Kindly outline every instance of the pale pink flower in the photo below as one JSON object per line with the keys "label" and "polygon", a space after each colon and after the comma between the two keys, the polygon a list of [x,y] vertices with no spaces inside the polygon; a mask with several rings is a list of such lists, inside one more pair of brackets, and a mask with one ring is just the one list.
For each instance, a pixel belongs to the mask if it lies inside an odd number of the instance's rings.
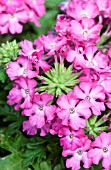
{"label": "pale pink flower", "polygon": [[109,72],[106,72],[99,74],[100,78],[98,82],[98,84],[99,84],[105,88],[103,89],[107,92],[105,93],[111,93],[111,86],[110,88],[111,81],[111,73]]}
{"label": "pale pink flower", "polygon": [[8,26],[8,30],[12,33],[10,34],[21,33],[23,29],[23,27],[21,23],[26,23],[28,20],[28,16],[26,11],[24,10],[20,11],[19,11],[13,14],[5,13],[0,14],[0,20],[1,18],[0,22],[0,26],[1,26],[3,27],[6,23]]}
{"label": "pale pink flower", "polygon": [[45,92],[44,93],[38,94],[39,93],[35,94],[33,101],[33,104],[31,108],[29,109],[27,109],[23,110],[22,114],[26,116],[29,116],[29,121],[32,126],[37,126],[35,127],[40,128],[45,127],[43,126],[47,123],[45,122],[49,122],[50,123],[55,117],[56,106],[54,105],[50,105],[49,103],[53,98],[54,96],[51,94],[49,94]]}
{"label": "pale pink flower", "polygon": [[24,1],[29,7],[30,8],[34,10],[37,14],[38,17],[40,17],[44,15],[46,11],[45,9],[44,2],[45,4],[45,0],[24,0]]}
{"label": "pale pink flower", "polygon": [[86,41],[88,43],[89,41],[91,45],[92,42],[92,44],[98,41],[99,41],[100,37],[99,39],[99,34],[102,27],[102,25],[100,24],[96,24],[94,20],[93,19],[83,18],[81,22],[75,21],[77,20],[72,20],[71,23],[70,31],[73,37],[74,38],[79,40],[80,41]]}
{"label": "pale pink flower", "polygon": [[[16,80],[15,80],[14,84],[14,88],[10,91],[8,96],[6,97],[10,100],[8,100],[8,104],[11,105],[17,104],[15,108],[17,111],[20,108],[31,108],[32,106],[32,102],[35,91],[35,89],[34,89],[37,84],[38,83],[34,80],[31,80],[27,78],[22,78],[22,77],[20,78]],[[21,100],[24,99],[24,101]]]}
{"label": "pale pink flower", "polygon": [[101,115],[101,111],[105,111],[105,104],[104,106],[105,97],[104,88],[100,85],[95,84],[97,83],[91,82],[82,82],[78,85],[80,86],[75,86],[74,89],[74,95],[77,99],[88,100],[89,100],[89,101],[91,104],[91,109],[94,115]]}
{"label": "pale pink flower", "polygon": [[37,71],[33,71],[32,72],[33,68],[31,60],[27,59],[29,58],[23,57],[19,57],[17,60],[17,62],[11,62],[8,64],[8,68],[6,72],[12,81],[13,80],[14,80],[20,77],[28,77],[29,79],[33,78],[37,76]]}
{"label": "pale pink flower", "polygon": [[88,154],[88,158],[89,157],[92,159],[93,163],[98,165],[100,160],[102,159],[102,166],[107,169],[110,169],[111,167],[111,160],[110,162],[111,154],[111,132],[108,133],[104,132],[99,135],[101,136],[97,136],[95,140],[92,144],[91,146],[93,147],[93,148],[89,150]]}
{"label": "pale pink flower", "polygon": [[53,55],[60,50],[61,47],[65,44],[66,44],[66,40],[67,40],[65,36],[60,37],[62,36],[55,36],[52,32],[48,32],[50,33],[46,36],[44,35],[42,35],[40,40],[42,45],[43,45],[46,52],[47,52],[47,56]]}
{"label": "pale pink flower", "polygon": [[91,146],[91,141],[88,139],[86,139],[81,147],[79,147],[75,150],[69,150],[71,149],[67,150],[64,150],[62,153],[63,157],[64,156],[72,155],[72,157],[67,159],[66,162],[66,167],[68,168],[72,168],[72,170],[78,170],[82,167],[80,167],[81,160],[83,163],[83,167],[86,168],[90,168],[90,167],[92,163],[91,157],[90,159],[88,156],[88,151],[90,150]]}
{"label": "pale pink flower", "polygon": [[20,42],[20,47],[23,49],[19,50],[19,55],[27,56],[30,60],[32,58],[32,54],[35,50],[33,46],[33,42],[32,42],[28,40],[25,40]]}
{"label": "pale pink flower", "polygon": [[92,45],[88,46],[85,50],[84,55],[82,55],[82,54],[76,57],[75,58],[74,62],[74,66],[76,69],[85,68],[90,68],[94,69],[99,72],[104,72],[106,68],[108,65],[109,60],[108,56],[104,54],[100,51],[98,51],[97,47]]}
{"label": "pale pink flower", "polygon": [[79,128],[84,128],[86,125],[86,119],[87,119],[91,116],[91,112],[89,108],[90,108],[91,105],[89,101],[88,100],[80,101],[77,99],[73,97],[73,92],[69,92],[67,95],[63,94],[60,97],[57,101],[58,109],[57,108],[57,113],[58,117],[63,121],[61,123],[64,125],[69,126],[73,129],[75,130],[79,130]]}
{"label": "pale pink flower", "polygon": [[74,130],[69,128],[70,127],[64,127],[62,128],[61,129],[61,130],[63,134],[63,136],[60,140],[60,145],[64,147],[63,148],[64,150],[69,149],[69,148],[73,150],[77,149],[77,148],[82,146],[83,145],[83,141],[80,139],[85,136],[84,131],[85,130],[81,129],[77,131]]}
{"label": "pale pink flower", "polygon": [[67,15],[74,18],[74,19],[78,20],[78,21],[83,19],[84,17],[91,18],[95,18],[98,14],[99,16],[99,11],[97,6],[96,3],[95,3],[92,1],[85,1],[79,0],[77,1],[73,0],[71,3],[70,1],[68,7],[66,11]]}

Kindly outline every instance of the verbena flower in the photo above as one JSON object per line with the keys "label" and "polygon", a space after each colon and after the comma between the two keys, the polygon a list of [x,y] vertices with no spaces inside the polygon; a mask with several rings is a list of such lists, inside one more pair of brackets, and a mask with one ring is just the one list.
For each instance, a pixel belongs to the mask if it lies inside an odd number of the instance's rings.
{"label": "verbena flower", "polygon": [[73,92],[69,92],[67,95],[63,94],[61,96],[57,101],[58,109],[57,108],[57,113],[58,117],[63,121],[61,123],[64,125],[69,126],[73,129],[75,130],[79,130],[79,128],[84,128],[86,125],[86,119],[87,119],[91,116],[91,112],[89,108],[91,107],[91,105],[89,101],[88,100],[80,101],[77,99],[73,97]]}
{"label": "verbena flower", "polygon": [[95,140],[91,145],[93,147],[88,153],[88,157],[89,155],[90,159],[91,157],[94,164],[99,164],[99,162],[102,158],[102,166],[107,169],[110,169],[111,165],[110,159],[111,157],[111,132],[107,133],[104,132],[99,135],[101,136],[97,136]]}
{"label": "verbena flower", "polygon": [[23,28],[23,24],[28,22],[29,21],[34,22],[36,26],[40,26],[38,19],[45,14],[45,11],[44,0],[39,0],[32,1],[28,0],[10,0],[12,1],[6,0],[1,0],[0,3],[1,8],[0,13],[0,32],[1,34],[5,34],[9,32],[12,34],[20,34],[22,32]]}

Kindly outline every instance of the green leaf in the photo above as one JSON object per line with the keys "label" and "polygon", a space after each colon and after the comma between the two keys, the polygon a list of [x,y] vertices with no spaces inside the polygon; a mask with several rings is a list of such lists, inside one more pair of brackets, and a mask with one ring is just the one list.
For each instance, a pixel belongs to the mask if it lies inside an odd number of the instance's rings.
{"label": "green leaf", "polygon": [[40,166],[41,170],[51,170],[51,164],[49,162],[43,161],[40,163]]}
{"label": "green leaf", "polygon": [[57,8],[60,3],[64,1],[62,0],[46,0],[45,4],[47,8]]}
{"label": "green leaf", "polygon": [[5,70],[3,67],[0,67],[0,80],[3,84],[7,79],[8,78]]}
{"label": "green leaf", "polygon": [[0,159],[0,170],[28,170],[28,168],[23,167],[22,164],[22,158],[17,154],[11,154],[5,157],[1,158]]}
{"label": "green leaf", "polygon": [[34,169],[35,170],[41,170],[39,163],[36,161],[32,166]]}
{"label": "green leaf", "polygon": [[55,166],[54,169],[55,170],[61,170],[61,165],[59,164]]}
{"label": "green leaf", "polygon": [[30,149],[26,150],[26,151],[24,155],[25,159],[24,157],[23,164],[24,166],[28,166],[32,164],[33,164],[33,163],[35,159],[35,158],[39,158],[40,160],[46,158],[46,154],[44,150],[43,146],[39,146],[41,145],[37,146],[36,145],[36,150],[33,149],[31,150],[32,149],[28,150]]}

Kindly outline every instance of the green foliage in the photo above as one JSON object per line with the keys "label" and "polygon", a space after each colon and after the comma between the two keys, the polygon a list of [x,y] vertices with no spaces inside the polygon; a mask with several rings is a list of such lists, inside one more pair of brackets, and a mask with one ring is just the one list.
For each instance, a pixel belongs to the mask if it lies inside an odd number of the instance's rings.
{"label": "green foliage", "polygon": [[16,60],[18,55],[19,45],[16,41],[15,39],[14,41],[10,42],[7,41],[6,43],[2,43],[0,49],[0,64],[6,64],[11,61]]}
{"label": "green foliage", "polygon": [[[18,55],[19,46],[19,42],[25,39],[32,41],[42,34],[46,34],[50,30],[54,30],[54,26],[56,22],[56,17],[60,12],[57,6],[64,0],[46,0],[45,4],[46,6],[46,14],[40,19],[41,27],[37,28],[33,23],[28,23],[24,25],[24,29],[21,35],[13,35],[9,34],[5,35],[0,35],[0,43],[2,43],[0,49],[0,120],[1,118],[0,127],[0,170],[66,170],[65,163],[65,158],[62,157],[62,149],[59,143],[59,138],[56,136],[48,135],[44,137],[40,137],[38,130],[38,135],[31,137],[22,132],[22,122],[28,118],[21,116],[21,111],[16,111],[11,107],[6,104],[6,100],[8,93],[7,93],[12,87],[12,82],[8,79],[4,65],[7,66],[8,62],[16,60]],[[65,81],[67,88],[69,88],[67,84],[68,83],[74,82],[78,75],[71,75],[72,70],[70,66],[67,70],[65,70],[66,73],[64,77],[61,77],[61,81]],[[62,75],[60,72],[62,68],[60,65],[55,68],[57,75],[50,71],[46,73],[49,83],[47,83],[48,87],[50,83],[50,74],[55,75],[57,80],[59,74]],[[101,163],[99,167],[95,165],[88,170],[101,170]],[[56,92],[57,94],[61,91],[56,88]],[[57,84],[54,79],[53,86]],[[101,42],[97,45],[101,47]],[[81,168],[81,170],[85,170],[85,168]],[[67,77],[66,82],[64,79]],[[71,76],[69,80],[69,75]],[[46,87],[42,87],[45,89]],[[61,89],[64,90],[66,89]],[[59,73],[58,72],[59,69]]]}
{"label": "green foliage", "polygon": [[4,69],[3,65],[0,65],[0,81],[3,83],[7,80],[8,76],[7,76],[5,68]]}
{"label": "green foliage", "polygon": [[47,92],[55,95],[56,97],[64,93],[66,93],[73,90],[73,87],[79,83],[78,76],[79,78],[79,74],[76,73],[72,74],[73,70],[73,68],[71,64],[67,69],[63,64],[56,63],[54,67],[54,69],[50,69],[49,71],[45,72],[45,76],[41,76],[40,79],[42,80],[46,80],[43,82],[43,86],[40,87],[41,91],[47,91]]}

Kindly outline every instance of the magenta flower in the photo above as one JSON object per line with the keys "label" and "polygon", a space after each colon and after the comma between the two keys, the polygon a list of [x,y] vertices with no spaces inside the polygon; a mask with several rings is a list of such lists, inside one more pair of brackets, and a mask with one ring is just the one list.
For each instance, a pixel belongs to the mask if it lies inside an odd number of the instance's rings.
{"label": "magenta flower", "polygon": [[91,157],[90,159],[88,156],[88,150],[90,150],[91,146],[91,141],[88,139],[86,139],[81,147],[79,147],[75,150],[69,150],[71,149],[67,150],[64,150],[62,154],[64,156],[72,155],[72,157],[66,160],[66,167],[68,168],[72,168],[72,170],[79,170],[81,168],[80,165],[81,160],[83,163],[83,167],[86,168],[90,168],[90,167],[92,163]]}
{"label": "magenta flower", "polygon": [[97,42],[100,38],[99,39],[99,35],[98,37],[100,31],[102,27],[102,25],[100,24],[95,24],[95,23],[93,19],[83,18],[81,22],[75,21],[77,20],[72,20],[71,22],[71,26],[70,31],[73,37],[74,38],[79,40],[80,41],[87,41],[87,44],[90,40],[90,44],[93,43]]}
{"label": "magenta flower", "polygon": [[84,52],[84,55],[80,54],[80,55],[75,57],[74,64],[74,66],[76,69],[87,68],[95,69],[98,72],[104,72],[106,68],[107,66],[108,68],[108,64],[109,60],[108,56],[104,54],[100,51],[98,51],[97,47],[92,45],[91,45],[87,47]]}
{"label": "magenta flower", "polygon": [[96,73],[96,70],[88,68],[86,68],[82,70],[82,73],[79,79],[80,81],[85,82],[98,82],[100,78],[99,74],[100,75],[97,71]]}
{"label": "magenta flower", "polygon": [[6,23],[8,30],[12,33],[10,34],[21,33],[23,29],[23,27],[21,23],[26,23],[28,20],[28,16],[26,11],[24,10],[20,11],[19,11],[13,14],[5,13],[0,14],[0,18],[1,18],[0,22],[0,26],[4,27]]}
{"label": "magenta flower", "polygon": [[111,154],[111,132],[108,133],[104,132],[99,135],[101,136],[97,136],[95,140],[92,144],[91,146],[93,147],[93,148],[89,150],[88,154],[88,158],[89,157],[92,159],[93,163],[98,165],[100,160],[102,159],[102,166],[106,169],[110,169],[111,167],[111,160],[110,162]]}
{"label": "magenta flower", "polygon": [[45,124],[41,129],[40,136],[46,136],[50,131],[51,122],[46,122]]}
{"label": "magenta flower", "polygon": [[40,40],[44,48],[47,53],[47,56],[54,55],[55,53],[56,52],[65,44],[67,39],[66,38],[65,36],[60,37],[62,36],[56,36],[50,32],[47,36],[43,35],[42,35]]}
{"label": "magenta flower", "polygon": [[75,130],[79,130],[79,128],[84,128],[86,125],[86,119],[87,119],[91,116],[91,112],[89,108],[90,108],[91,105],[89,101],[88,100],[80,101],[79,100],[74,98],[73,96],[74,96],[73,92],[69,92],[67,95],[63,94],[57,101],[58,109],[57,108],[57,113],[58,117],[62,120],[62,124],[68,126],[72,127],[71,128]]}
{"label": "magenta flower", "polygon": [[56,106],[54,105],[50,105],[49,102],[53,99],[53,95],[52,94],[48,94],[44,92],[45,93],[38,94],[38,93],[34,96],[32,108],[23,110],[22,114],[26,116],[29,116],[29,121],[32,126],[36,126],[37,128],[41,128],[47,123],[45,122],[49,122],[50,123],[55,117]]}
{"label": "magenta flower", "polygon": [[83,144],[83,141],[80,139],[83,137],[85,137],[84,131],[85,130],[81,129],[77,131],[72,130],[74,129],[69,130],[71,129],[67,127],[65,127],[61,128],[61,129],[64,135],[63,136],[60,140],[60,145],[63,146],[64,151],[65,150],[71,148],[69,149],[76,150],[79,146],[80,148]]}
{"label": "magenta flower", "polygon": [[25,40],[20,42],[20,46],[22,49],[23,50],[19,50],[19,55],[22,55],[28,57],[30,60],[32,57],[32,53],[35,51],[33,47],[33,43],[32,42],[28,40]]}
{"label": "magenta flower", "polygon": [[22,99],[22,96],[19,89],[15,87],[11,89],[8,96],[7,95],[8,101],[6,102],[10,105],[12,105],[16,104],[14,107],[15,110],[19,110]]}
{"label": "magenta flower", "polygon": [[[53,135],[58,134],[59,137],[61,137],[61,127],[64,125],[61,124],[61,120],[57,117],[55,117],[55,118],[52,122],[50,130],[50,133]],[[63,137],[63,134],[62,135]]]}
{"label": "magenta flower", "polygon": [[57,17],[57,21],[55,27],[54,27],[59,36],[62,36],[67,35],[70,27],[70,24],[71,18],[70,18],[64,14],[59,14]]}
{"label": "magenta flower", "polygon": [[78,20],[78,21],[83,19],[84,17],[91,18],[95,18],[98,14],[99,16],[99,11],[97,6],[96,3],[95,3],[92,1],[80,1],[82,0],[77,1],[73,0],[74,1],[70,2],[66,11],[67,15],[69,15],[69,16],[74,18],[74,19]]}
{"label": "magenta flower", "polygon": [[91,82],[81,82],[79,86],[75,86],[74,89],[74,95],[77,99],[88,100],[89,100],[89,101],[91,104],[91,109],[94,115],[101,115],[101,111],[105,111],[105,104],[104,106],[105,97],[104,88],[100,85],[96,85],[95,83]]}
{"label": "magenta flower", "polygon": [[47,71],[52,67],[45,61],[44,61],[42,56],[44,52],[42,49],[41,51],[37,52],[33,52],[32,55],[32,63],[36,64],[35,65],[35,67],[39,75],[39,68],[43,68],[41,69],[46,72]]}
{"label": "magenta flower", "polygon": [[32,0],[34,1],[30,0],[24,0],[27,5],[36,12],[38,17],[40,17],[44,15],[46,11],[45,9],[45,5],[44,7],[45,0]]}
{"label": "magenta flower", "polygon": [[32,71],[33,69],[32,63],[31,60],[30,60],[25,57],[19,57],[17,60],[17,62],[11,62],[8,64],[8,68],[6,72],[12,81],[13,80],[14,80],[20,77],[26,77],[30,79],[36,77],[37,75],[37,71]]}
{"label": "magenta flower", "polygon": [[25,121],[24,121],[22,125],[23,125],[23,132],[26,131],[27,131],[27,134],[30,135],[36,135],[37,133],[37,127],[36,126],[32,126],[28,120],[27,120]]}
{"label": "magenta flower", "polygon": [[[31,80],[27,78],[22,78],[22,77],[20,78],[16,80],[15,79],[14,87],[9,93],[9,95],[7,96],[9,100],[8,99],[8,104],[11,105],[17,104],[15,108],[17,111],[20,108],[31,108],[32,106],[32,102],[35,91],[35,89],[34,89],[37,84],[38,83],[34,80]],[[24,99],[24,101],[21,100]]]}
{"label": "magenta flower", "polygon": [[98,75],[100,75],[100,79],[99,79],[98,83],[103,86],[105,91],[107,92],[105,93],[111,93],[110,82],[111,84],[111,73],[109,72],[105,72],[100,74]]}
{"label": "magenta flower", "polygon": [[29,21],[34,22],[36,26],[40,26],[38,19],[45,14],[45,9],[44,2],[46,1],[42,0],[32,0],[34,1],[28,0],[1,0],[0,3],[0,33],[3,34],[8,33],[8,31],[12,34],[18,33],[19,35],[22,32],[23,28],[23,24]]}
{"label": "magenta flower", "polygon": [[95,0],[95,2],[97,5],[99,9],[101,15],[106,18],[109,17],[111,17],[111,1],[109,0],[103,0],[105,1],[99,0]]}
{"label": "magenta flower", "polygon": [[21,9],[21,5],[22,7],[24,3],[23,0],[1,0],[0,3],[1,3],[4,8],[5,6],[5,9],[4,10],[8,12],[6,13],[11,13],[12,14],[16,12],[20,7]]}

